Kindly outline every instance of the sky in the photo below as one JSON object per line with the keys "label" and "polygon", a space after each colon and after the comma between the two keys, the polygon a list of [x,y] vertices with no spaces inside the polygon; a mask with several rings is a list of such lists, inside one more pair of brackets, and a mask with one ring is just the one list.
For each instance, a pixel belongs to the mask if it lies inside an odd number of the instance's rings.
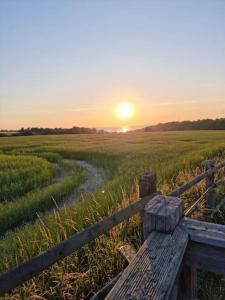
{"label": "sky", "polygon": [[[62,0],[0,0],[0,129],[18,129],[22,127],[65,127],[80,126],[97,127],[145,125],[176,120],[188,120],[225,117],[225,0],[219,0],[169,0],[135,0]],[[122,120],[115,113],[115,109],[121,101],[131,103],[135,111],[130,119]]]}

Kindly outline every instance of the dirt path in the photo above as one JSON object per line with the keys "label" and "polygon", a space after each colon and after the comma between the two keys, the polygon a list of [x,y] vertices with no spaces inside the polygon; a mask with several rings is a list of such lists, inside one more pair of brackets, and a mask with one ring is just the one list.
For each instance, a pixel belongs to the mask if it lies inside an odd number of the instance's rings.
{"label": "dirt path", "polygon": [[76,160],[76,163],[80,166],[84,167],[87,171],[88,173],[87,180],[81,185],[79,189],[82,194],[85,195],[91,194],[97,190],[104,182],[105,178],[103,170],[94,166],[93,165],[86,162],[87,161]]}
{"label": "dirt path", "polygon": [[[105,181],[105,174],[103,169],[95,167],[95,166],[85,161],[77,160],[65,160],[70,164],[71,168],[74,165],[78,165],[86,169],[87,173],[87,176],[83,184],[82,184],[73,192],[68,196],[62,199],[61,203],[57,203],[57,207],[55,207],[42,213],[40,213],[41,217],[46,218],[53,213],[54,210],[57,210],[68,205],[75,203],[94,193],[97,189],[101,187]],[[72,168],[68,169],[70,170],[65,170],[59,174],[53,179],[53,183],[58,183],[64,181],[68,177],[72,175]],[[0,239],[3,239],[6,234],[7,234],[8,230],[1,235]],[[23,224],[16,226],[17,229],[25,224],[21,223]],[[10,229],[10,232],[16,228],[14,227]],[[36,221],[34,220],[29,223],[33,223]]]}
{"label": "dirt path", "polygon": [[76,160],[64,159],[65,162],[69,165],[69,169],[65,169],[62,167],[57,163],[52,163],[52,164],[54,167],[59,169],[56,176],[53,179],[53,183],[57,183],[62,182],[65,178],[71,176],[72,174],[73,169],[72,171],[72,169],[75,164],[76,166]]}
{"label": "dirt path", "polygon": [[[66,204],[76,203],[77,202],[83,198],[94,193],[97,189],[101,187],[105,180],[105,175],[103,169],[98,168],[91,164],[85,161],[79,160],[67,160],[70,164],[75,165],[76,164],[86,169],[87,173],[87,177],[84,183],[80,185],[76,191],[64,199],[59,206],[60,207],[64,206]],[[62,174],[56,178],[57,182],[63,181],[66,177],[71,175],[71,172],[67,173]]]}

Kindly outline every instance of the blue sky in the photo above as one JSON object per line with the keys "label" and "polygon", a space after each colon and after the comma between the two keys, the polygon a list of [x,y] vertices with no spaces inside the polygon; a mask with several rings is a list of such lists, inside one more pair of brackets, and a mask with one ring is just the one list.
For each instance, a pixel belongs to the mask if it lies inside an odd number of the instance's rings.
{"label": "blue sky", "polygon": [[[219,0],[142,1],[108,0],[103,1],[41,0],[0,0],[0,128],[15,128],[31,126],[68,127],[75,125],[94,126],[104,126],[139,124],[150,124],[172,120],[195,119],[209,117],[225,117],[225,1]],[[126,124],[116,118],[114,111],[115,106],[122,101],[132,102],[136,109],[136,115]]]}

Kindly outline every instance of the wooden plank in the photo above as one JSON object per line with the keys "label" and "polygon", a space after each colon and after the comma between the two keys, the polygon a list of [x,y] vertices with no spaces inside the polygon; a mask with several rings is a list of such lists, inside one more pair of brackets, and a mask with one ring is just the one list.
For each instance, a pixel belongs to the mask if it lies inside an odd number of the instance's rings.
{"label": "wooden plank", "polygon": [[173,287],[182,262],[183,257],[188,241],[188,234],[178,225],[173,233],[174,234],[168,234],[156,232],[152,232],[142,246],[138,252],[137,255],[131,263],[125,270],[119,280],[106,298],[107,300],[118,299],[122,300],[125,299],[137,299],[141,300],[146,299],[153,299],[157,300],[164,299],[169,299]]}
{"label": "wooden plank", "polygon": [[220,247],[216,247],[209,245],[198,243],[191,241],[188,245],[187,250],[184,257],[184,263],[185,265],[211,272],[215,273],[222,276],[225,276],[225,249]]}
{"label": "wooden plank", "polygon": [[157,193],[152,194],[143,198],[136,202],[132,204],[128,207],[116,213],[111,216],[106,218],[82,231],[74,235],[70,238],[58,244],[52,248],[44,252],[39,255],[34,257],[30,260],[12,269],[7,272],[0,275],[0,296],[36,275],[48,267],[67,256],[84,245],[93,240],[99,236],[109,231],[113,227],[137,213],[141,211],[149,200],[154,197]]}
{"label": "wooden plank", "polygon": [[219,170],[221,168],[225,166],[225,162],[223,162],[217,165],[213,168],[199,175],[192,179],[188,182],[183,184],[182,186],[178,187],[168,194],[168,196],[173,196],[178,197],[186,191],[204,179],[208,176]]}
{"label": "wooden plank", "polygon": [[214,223],[202,221],[197,220],[185,217],[185,218],[182,219],[182,224],[183,224],[188,227],[192,228],[193,227],[202,228],[206,230],[206,229],[210,230],[214,230],[218,231],[225,232],[225,225]]}
{"label": "wooden plank", "polygon": [[188,229],[188,233],[190,234],[190,240],[204,244],[211,245],[216,247],[220,247],[225,249],[225,234],[221,232],[220,232],[205,230]]}
{"label": "wooden plank", "polygon": [[225,249],[225,225],[211,223],[184,218],[181,222],[181,223],[186,229],[190,237],[190,240],[196,242],[217,247],[220,247]]}
{"label": "wooden plank", "polygon": [[221,275],[225,275],[225,225],[211,223],[190,219],[185,217],[181,222],[181,226],[186,229],[189,235],[190,240],[186,255],[185,256],[185,264],[200,269],[206,270]]}

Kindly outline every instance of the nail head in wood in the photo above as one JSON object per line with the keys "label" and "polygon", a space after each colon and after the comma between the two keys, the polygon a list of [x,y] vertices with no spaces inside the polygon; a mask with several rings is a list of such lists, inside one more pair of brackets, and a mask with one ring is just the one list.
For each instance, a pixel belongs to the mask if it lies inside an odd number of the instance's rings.
{"label": "nail head in wood", "polygon": [[156,192],[156,174],[152,172],[146,172],[140,176],[139,183],[139,194],[140,198],[150,195],[152,193]]}
{"label": "nail head in wood", "polygon": [[181,199],[176,197],[157,195],[149,201],[144,210],[143,227],[143,234],[145,239],[152,231],[157,231],[167,233],[173,232],[176,226],[179,222],[182,217],[183,213],[183,207]]}

